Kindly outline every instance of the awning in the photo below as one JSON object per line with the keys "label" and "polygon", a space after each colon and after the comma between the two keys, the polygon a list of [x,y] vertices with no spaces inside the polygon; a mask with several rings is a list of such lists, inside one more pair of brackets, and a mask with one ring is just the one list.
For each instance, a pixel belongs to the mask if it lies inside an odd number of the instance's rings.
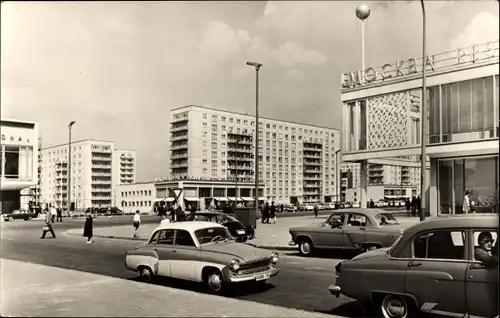
{"label": "awning", "polygon": [[240,197],[236,198],[237,197],[228,197],[227,199],[231,201],[237,201],[235,200],[239,201],[243,201],[244,200]]}
{"label": "awning", "polygon": [[241,197],[241,199],[245,201],[249,201],[253,202],[254,200],[254,198],[252,197]]}
{"label": "awning", "polygon": [[265,197],[259,197],[259,201],[265,201],[266,200]]}
{"label": "awning", "polygon": [[201,200],[197,197],[184,197],[184,200],[189,201],[198,201]]}
{"label": "awning", "polygon": [[214,197],[213,199],[217,200],[218,201],[228,201],[228,198],[224,197]]}
{"label": "awning", "polygon": [[165,198],[164,201],[167,202],[172,202],[176,199],[172,198],[168,197],[170,198]]}
{"label": "awning", "polygon": [[165,200],[161,198],[160,198],[158,198],[153,201],[155,202],[161,202]]}

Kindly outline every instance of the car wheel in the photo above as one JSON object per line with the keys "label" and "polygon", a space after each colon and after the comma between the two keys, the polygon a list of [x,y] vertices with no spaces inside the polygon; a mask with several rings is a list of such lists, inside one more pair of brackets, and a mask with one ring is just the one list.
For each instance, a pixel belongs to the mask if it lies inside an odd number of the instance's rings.
{"label": "car wheel", "polygon": [[8,219],[9,221],[13,221],[14,220],[13,217],[9,217]]}
{"label": "car wheel", "polygon": [[303,239],[299,244],[299,253],[303,256],[310,256],[313,250],[313,246],[312,242],[308,239]]}
{"label": "car wheel", "polygon": [[150,282],[153,280],[154,274],[150,268],[145,266],[143,266],[138,269],[138,273],[141,280],[145,282]]}
{"label": "car wheel", "polygon": [[223,282],[221,273],[218,271],[214,270],[207,275],[207,284],[211,291],[215,293],[220,293],[222,289]]}
{"label": "car wheel", "polygon": [[247,240],[251,240],[254,239],[255,235],[252,233],[253,234],[248,234],[247,236]]}
{"label": "car wheel", "polygon": [[32,220],[34,218],[30,217],[29,216],[28,220]]}
{"label": "car wheel", "polygon": [[381,303],[380,309],[381,311],[382,317],[387,318],[406,318],[410,317],[410,308],[407,301],[404,297],[397,295],[385,295]]}

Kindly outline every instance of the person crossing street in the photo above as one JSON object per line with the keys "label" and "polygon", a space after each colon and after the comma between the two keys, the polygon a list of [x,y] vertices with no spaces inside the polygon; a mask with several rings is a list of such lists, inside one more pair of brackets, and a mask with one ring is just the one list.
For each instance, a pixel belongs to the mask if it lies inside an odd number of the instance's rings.
{"label": "person crossing street", "polygon": [[49,232],[50,232],[52,236],[52,238],[56,239],[56,235],[54,231],[52,226],[53,222],[54,221],[51,213],[46,213],[45,216],[45,224],[42,229],[43,231],[41,238],[42,239],[44,239],[48,231]]}

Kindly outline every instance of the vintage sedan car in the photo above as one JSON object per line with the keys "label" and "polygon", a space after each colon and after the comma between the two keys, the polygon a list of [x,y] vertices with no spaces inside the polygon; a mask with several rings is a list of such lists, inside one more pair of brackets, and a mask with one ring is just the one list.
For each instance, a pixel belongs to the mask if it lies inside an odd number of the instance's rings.
{"label": "vintage sedan car", "polygon": [[29,211],[23,210],[15,210],[11,213],[2,214],[2,218],[6,221],[21,220],[27,221],[37,217],[37,214]]}
{"label": "vintage sedan car", "polygon": [[262,283],[279,273],[277,266],[279,258],[278,254],[242,243],[235,242],[226,227],[216,223],[192,221],[194,222],[187,222],[164,223],[155,229],[146,243],[125,254],[125,265],[127,269],[138,272],[139,276],[148,282],[155,276],[162,276],[204,283],[212,292],[219,293],[230,283],[251,282]]}
{"label": "vintage sedan car", "polygon": [[359,251],[364,251],[391,246],[402,233],[402,229],[400,225],[393,215],[382,210],[372,209],[352,209],[348,211],[337,210],[331,213],[325,222],[308,226],[294,227],[289,229],[292,239],[289,243],[290,246],[298,245],[299,253],[304,256],[310,255],[314,249],[335,249]]}
{"label": "vintage sedan car", "polygon": [[245,242],[254,238],[255,236],[255,228],[251,226],[247,226],[237,219],[234,216],[219,212],[197,212],[186,215],[186,221],[197,221],[212,222],[220,224],[224,226],[228,229],[230,233],[237,241],[241,242]]}
{"label": "vintage sedan car", "polygon": [[358,300],[367,305],[374,305],[385,318],[421,317],[423,312],[442,316],[465,317],[498,317],[498,243],[499,219],[498,214],[466,214],[454,216],[431,218],[406,229],[392,247],[364,253],[348,261],[338,263],[335,269],[335,283],[328,288],[331,294],[338,296],[342,294]]}
{"label": "vintage sedan car", "polygon": [[305,204],[301,206],[301,210],[304,211],[312,211],[314,210],[314,206],[310,204]]}

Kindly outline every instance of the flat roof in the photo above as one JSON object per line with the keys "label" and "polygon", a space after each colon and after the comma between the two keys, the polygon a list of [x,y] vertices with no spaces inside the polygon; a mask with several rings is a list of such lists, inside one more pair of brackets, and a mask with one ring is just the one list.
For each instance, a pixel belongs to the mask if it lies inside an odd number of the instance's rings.
{"label": "flat roof", "polygon": [[[75,144],[86,142],[98,142],[115,143],[112,141],[101,140],[91,139],[82,139],[84,140],[73,141],[70,143]],[[42,149],[40,150],[45,150],[47,149],[59,147],[63,146],[67,146],[69,143],[67,142],[65,143],[54,145],[49,146]]]}
{"label": "flat roof", "polygon": [[3,118],[0,121],[1,125],[2,124],[5,122],[22,123],[32,124],[37,125],[38,123],[37,121],[21,120],[19,119]]}
{"label": "flat roof", "polygon": [[[254,115],[249,114],[241,112],[238,112],[220,109],[209,107],[197,105],[187,105],[179,107],[170,110],[171,112],[180,110],[182,109],[191,107],[203,109],[214,111],[230,113],[231,114],[247,116],[254,117]],[[332,130],[340,132],[340,130],[341,129],[322,126],[303,123],[293,121],[271,118],[263,116],[259,116],[259,119],[263,119],[281,122],[306,126],[314,127],[323,129]]]}

